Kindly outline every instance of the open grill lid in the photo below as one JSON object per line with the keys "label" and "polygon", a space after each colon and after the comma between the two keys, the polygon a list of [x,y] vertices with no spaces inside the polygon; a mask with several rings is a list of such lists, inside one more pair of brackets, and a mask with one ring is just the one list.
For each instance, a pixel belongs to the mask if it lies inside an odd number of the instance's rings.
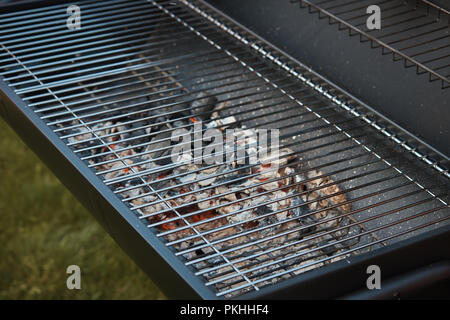
{"label": "open grill lid", "polygon": [[[100,221],[133,258],[171,294],[181,282],[180,296],[197,295],[204,298],[246,296],[245,293],[272,290],[276,282],[298,281],[307,270],[321,269],[354,255],[365,255],[425,232],[447,225],[450,218],[447,161],[431,153],[392,124],[381,119],[364,105],[318,75],[268,45],[258,38],[212,11],[200,1],[149,1],[79,2],[83,19],[81,30],[67,30],[65,4],[1,14],[0,71],[4,84],[5,97],[18,103],[22,116],[10,116],[8,104],[1,112],[20,131],[29,120],[43,137],[24,137],[29,141],[37,138],[43,146],[56,145],[58,161],[63,155],[83,177],[73,173],[68,179],[82,181],[73,191],[94,211],[100,211]],[[210,129],[244,129],[257,134],[266,129],[279,129],[280,154],[278,159],[248,163],[248,153],[239,161],[196,165],[186,159],[181,163],[171,160],[172,134],[182,127],[196,140],[195,134]],[[256,142],[248,138],[243,140],[247,148]],[[200,143],[200,152],[210,145]],[[54,162],[55,171],[62,165]],[[94,186],[82,188],[83,183]]]}

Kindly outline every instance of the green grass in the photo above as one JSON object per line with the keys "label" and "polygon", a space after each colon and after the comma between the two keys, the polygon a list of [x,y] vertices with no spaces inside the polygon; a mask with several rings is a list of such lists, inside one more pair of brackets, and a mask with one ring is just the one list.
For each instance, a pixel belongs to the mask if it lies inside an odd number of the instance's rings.
{"label": "green grass", "polygon": [[[118,246],[86,210],[8,126],[0,117],[0,299],[165,299],[163,295],[151,281]],[[68,290],[66,286],[66,267],[73,264],[78,265],[81,269],[81,290]]]}

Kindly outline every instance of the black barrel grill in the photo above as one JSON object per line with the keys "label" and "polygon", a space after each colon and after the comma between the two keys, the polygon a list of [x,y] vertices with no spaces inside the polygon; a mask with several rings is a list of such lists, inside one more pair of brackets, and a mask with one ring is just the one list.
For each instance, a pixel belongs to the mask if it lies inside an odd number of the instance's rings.
{"label": "black barrel grill", "polygon": [[[367,265],[379,264],[386,278],[400,276],[422,267],[437,264],[436,274],[444,279],[448,273],[450,229],[449,159],[445,154],[430,146],[348,92],[334,84],[203,1],[76,1],[82,12],[81,30],[69,30],[66,26],[68,2],[34,1],[0,7],[0,113],[96,217],[108,232],[170,298],[327,298],[341,296],[365,287]],[[179,127],[191,130],[199,119],[218,128],[279,129],[281,147],[288,147],[290,160],[283,168],[294,168],[293,172],[245,185],[238,183],[264,174],[247,162],[234,169],[220,171],[218,164],[181,171],[182,164],[169,161],[170,134]],[[440,84],[439,90],[448,92],[448,12],[426,1],[414,12],[437,10],[440,20],[435,35],[441,38],[434,49],[412,55],[381,39],[391,35],[367,36],[360,30],[363,17],[359,11],[347,20],[332,10],[343,10],[346,1],[297,1],[343,28],[391,54]],[[232,184],[237,197],[226,203],[216,201],[221,195],[210,192]],[[204,108],[209,104],[222,105],[218,116],[214,117]],[[288,207],[269,211],[261,209],[288,199]],[[248,211],[260,213],[238,221],[232,219]],[[307,185],[300,193],[275,193]],[[383,1],[398,7],[408,5],[402,1]],[[232,204],[237,208],[226,213],[219,211]],[[282,221],[270,218],[289,211]],[[264,188],[270,183],[279,183],[274,189]],[[257,195],[246,192],[251,188],[258,188]],[[208,207],[200,206],[205,201],[212,201]],[[255,199],[267,194],[262,202]],[[308,198],[314,191],[316,198]]]}

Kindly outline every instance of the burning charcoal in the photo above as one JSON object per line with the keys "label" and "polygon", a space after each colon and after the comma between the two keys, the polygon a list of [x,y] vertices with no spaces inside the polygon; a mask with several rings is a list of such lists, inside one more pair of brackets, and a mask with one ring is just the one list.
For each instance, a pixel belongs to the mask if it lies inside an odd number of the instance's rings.
{"label": "burning charcoal", "polygon": [[[128,127],[128,129],[132,129],[132,131],[125,133],[127,134],[129,138],[136,137],[141,137],[133,140],[133,144],[143,144],[149,141],[148,132],[152,129],[147,130],[141,128],[146,124],[143,122],[134,122],[136,123],[131,123]],[[139,147],[140,150],[143,147]],[[122,139],[122,134],[121,137]]]}
{"label": "burning charcoal", "polygon": [[[290,210],[291,212],[294,217],[298,217],[300,222],[305,225],[306,223],[311,224],[317,222],[310,216],[304,216],[311,212],[306,205],[302,205],[302,206],[294,208]],[[305,203],[301,197],[300,195],[291,198],[291,205],[294,206],[300,205]],[[302,230],[300,234],[308,234],[314,232],[317,228],[317,226],[313,226]],[[298,194],[297,190],[295,193]]]}
{"label": "burning charcoal", "polygon": [[245,153],[244,159],[241,159],[241,161],[237,161],[235,168],[240,169],[239,172],[239,173],[244,174],[250,174],[251,172],[251,167],[249,167],[250,161],[250,157],[246,150]]}
{"label": "burning charcoal", "polygon": [[226,116],[228,115],[223,111],[222,110],[230,105],[229,101],[224,101],[226,102],[221,102],[217,104],[212,113],[211,116],[212,121],[207,124],[207,128],[215,128],[219,127],[220,130],[223,131],[228,128],[244,127],[234,116],[230,115]]}
{"label": "burning charcoal", "polygon": [[162,115],[158,117],[154,120],[154,124],[157,125],[154,127],[154,131],[160,131],[165,130],[167,126],[165,125],[169,119],[164,115]]}
{"label": "burning charcoal", "polygon": [[[199,209],[204,210],[209,208],[214,205],[215,205],[215,199],[210,199],[208,200],[199,202],[197,205]],[[196,200],[199,201],[205,199],[206,199],[212,196],[211,190],[205,190],[201,192],[198,192],[196,195]]]}
{"label": "burning charcoal", "polygon": [[181,120],[178,120],[173,122],[173,126],[176,128],[182,127],[187,125],[187,123]]}
{"label": "burning charcoal", "polygon": [[259,206],[257,209],[256,208],[254,212],[258,215],[262,215],[267,214],[273,212],[270,207],[269,207],[265,205],[261,205],[263,206]]}
{"label": "burning charcoal", "polygon": [[261,221],[260,225],[263,226],[272,225],[278,222],[278,220],[275,215],[271,215],[271,216],[265,218]]}
{"label": "burning charcoal", "polygon": [[223,186],[219,186],[218,188],[217,186],[215,193],[218,194],[223,195],[223,196],[226,200],[233,201],[237,200],[236,194],[234,193],[224,194],[227,193],[233,190]]}
{"label": "burning charcoal", "polygon": [[261,232],[265,234],[273,232],[277,229],[280,228],[280,225],[273,225],[278,222],[279,222],[277,218],[273,215],[268,217],[267,217],[259,221],[259,227],[262,227],[271,226],[273,227],[266,228],[260,231]]}
{"label": "burning charcoal", "polygon": [[[104,177],[107,181],[108,180],[127,174],[127,173],[129,170],[126,166],[125,168],[125,164],[120,161],[116,162],[110,168],[114,170],[114,171],[109,172],[104,175]],[[130,165],[132,164],[130,160],[128,159],[123,161],[128,165]]]}
{"label": "burning charcoal", "polygon": [[[223,206],[217,209],[217,211],[221,214],[228,214],[236,211],[241,209],[241,207],[240,205],[235,203],[236,204],[232,204],[224,206]],[[220,205],[225,204],[228,202],[222,201]],[[228,218],[230,218],[229,216]]]}
{"label": "burning charcoal", "polygon": [[222,131],[226,130],[227,128],[234,127],[238,127],[239,125],[239,121],[238,123],[234,116],[229,116],[221,119],[219,119],[213,120],[207,123],[206,126],[207,129],[215,128],[219,128]]}
{"label": "burning charcoal", "polygon": [[[249,211],[245,211],[227,217],[231,224],[232,223],[237,223],[247,221],[250,219],[254,218],[256,216],[253,212]],[[240,209],[240,205],[233,204],[226,207],[225,206],[223,212],[230,213],[236,211]]]}
{"label": "burning charcoal", "polygon": [[219,256],[215,256],[206,260],[208,264],[213,266],[218,265],[222,262],[222,258]]}
{"label": "burning charcoal", "polygon": [[135,186],[143,184],[142,180],[139,178],[134,178],[132,179],[127,182],[127,186]]}
{"label": "burning charcoal", "polygon": [[[334,184],[330,177],[325,176],[323,172],[315,170],[311,170],[307,174],[308,179],[312,179],[316,177],[322,176],[318,178],[307,183],[308,188],[313,189],[322,186],[328,185],[327,187],[321,188],[316,191],[319,197],[324,197],[328,197],[325,201],[329,202],[332,206],[337,204],[346,202],[346,198],[345,194],[339,192],[341,191],[338,185]],[[345,204],[345,205],[337,207],[337,209],[344,213],[350,211],[350,204]],[[337,193],[341,193],[337,195],[330,197],[329,196]]]}
{"label": "burning charcoal", "polygon": [[218,103],[217,103],[211,115],[212,120],[213,119],[217,119],[223,117],[227,116],[226,115],[222,109],[223,109],[229,106],[231,102],[227,101],[223,101]]}
{"label": "burning charcoal", "polygon": [[208,175],[212,175],[216,173],[216,172],[219,173],[223,171],[226,167],[224,166],[217,166],[215,165],[207,169],[202,170],[201,173],[202,174]]}
{"label": "burning charcoal", "polygon": [[177,190],[171,189],[169,191],[168,189],[167,195],[170,197],[178,196],[179,194],[179,192],[175,191]]}
{"label": "burning charcoal", "polygon": [[[311,213],[310,212],[305,204],[301,206],[298,205],[300,205],[305,203],[302,198],[298,195],[299,196],[292,197],[291,200],[291,205],[294,206],[298,206],[300,207],[298,207],[291,209],[291,211],[294,217],[301,217],[309,213]],[[294,192],[297,194],[298,194],[298,192]]]}
{"label": "burning charcoal", "polygon": [[[331,241],[333,241],[334,240],[332,236],[328,235],[329,236],[325,237],[327,240],[322,241],[318,243],[318,246],[325,246],[327,247],[322,248],[321,251],[328,256],[331,256],[335,254],[339,249],[338,244],[333,245],[329,245]],[[328,246],[326,246],[327,244]]]}
{"label": "burning charcoal", "polygon": [[204,174],[199,174],[197,178],[198,181],[196,182],[202,187],[207,186],[212,184],[216,179],[215,177],[208,178],[208,176]]}
{"label": "burning charcoal", "polygon": [[[241,179],[240,178],[242,178],[246,176],[245,174],[242,174],[234,172],[233,173],[225,174],[219,177],[216,181],[217,184],[221,184],[229,182],[230,183],[226,185],[229,187],[239,187],[240,185],[244,183],[245,179]],[[236,182],[236,181],[233,180],[237,180],[239,178],[240,180]]]}
{"label": "burning charcoal", "polygon": [[291,149],[287,148],[281,148],[283,149],[279,149],[278,154],[270,152],[263,158],[262,156],[259,161],[263,164],[270,164],[272,168],[273,167],[279,167],[288,164],[289,161],[296,159],[296,156]]}
{"label": "burning charcoal", "polygon": [[[170,187],[170,180],[165,180],[163,181],[159,181],[151,184],[151,187],[156,191]],[[159,192],[159,193],[161,196],[165,196],[165,194],[169,191],[167,190],[163,192]]]}
{"label": "burning charcoal", "polygon": [[186,183],[193,182],[197,179],[197,175],[196,173],[192,173],[190,174],[184,175],[180,177],[178,177],[178,180],[182,183]]}
{"label": "burning charcoal", "polygon": [[187,103],[183,103],[179,104],[178,102],[178,104],[165,108],[167,111],[168,112],[172,112],[174,113],[170,115],[170,118],[174,119],[179,117],[183,117],[190,116],[189,104]]}
{"label": "burning charcoal", "polygon": [[196,251],[195,249],[195,253],[197,256],[201,256],[205,254],[204,253],[202,249],[197,249]]}
{"label": "burning charcoal", "polygon": [[204,120],[208,119],[210,116],[217,102],[218,101],[216,97],[211,95],[210,93],[205,91],[200,91],[197,95],[191,105],[191,113],[195,116],[197,116]]}
{"label": "burning charcoal", "polygon": [[[170,139],[171,133],[170,131],[166,131],[160,133],[153,137],[151,141],[154,142],[147,146],[146,151],[147,152],[151,151],[152,150],[161,149],[154,152],[148,153],[147,157],[152,159],[156,159],[160,158],[163,154],[165,152],[170,149],[171,140]],[[163,129],[164,130],[168,129],[167,128],[167,127]],[[154,141],[159,141],[157,142]]]}
{"label": "burning charcoal", "polygon": [[155,161],[156,164],[162,166],[168,165],[172,163],[171,156],[171,151],[172,150],[168,149],[161,154],[159,159]]}
{"label": "burning charcoal", "polygon": [[93,136],[88,129],[84,127],[79,127],[81,128],[77,128],[73,129],[73,133],[75,133],[79,135],[72,137],[68,138],[68,142],[71,143],[78,143],[84,140],[91,139]]}
{"label": "burning charcoal", "polygon": [[[99,152],[101,150],[98,148],[94,149],[91,149],[82,151],[77,154],[81,157],[87,157]],[[94,140],[90,141],[89,141],[80,145],[76,145],[75,147],[77,147],[78,149],[82,148],[91,147],[95,146],[98,143]],[[102,160],[102,159],[95,158],[91,160],[95,161],[93,162],[98,162]]]}
{"label": "burning charcoal", "polygon": [[154,115],[158,115],[167,119],[175,119],[181,117],[186,117],[191,115],[189,108],[189,103],[187,102],[181,102],[177,101],[179,102],[170,103],[171,105],[161,108],[154,110],[153,111]]}
{"label": "burning charcoal", "polygon": [[[192,172],[198,169],[198,167],[196,164],[192,163],[188,163],[186,164],[176,168],[173,170],[174,174],[181,174],[185,173]],[[183,161],[187,159],[188,161],[192,158],[188,157],[186,158],[182,158]]]}
{"label": "burning charcoal", "polygon": [[121,193],[124,198],[134,197],[137,196],[142,193],[142,188],[137,188],[133,189],[130,190],[126,191],[125,191]]}

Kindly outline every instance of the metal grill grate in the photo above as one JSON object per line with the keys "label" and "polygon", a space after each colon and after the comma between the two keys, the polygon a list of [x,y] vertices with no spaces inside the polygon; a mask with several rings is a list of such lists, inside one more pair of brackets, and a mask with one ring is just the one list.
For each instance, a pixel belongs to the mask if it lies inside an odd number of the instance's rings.
{"label": "metal grill grate", "polygon": [[[339,29],[347,31],[351,37],[358,36],[362,43],[370,43],[371,48],[381,48],[382,55],[392,55],[394,61],[402,61],[406,69],[414,68],[418,75],[427,74],[430,82],[440,81],[444,89],[450,87],[450,12],[438,6],[427,0],[403,1],[396,0],[362,1],[338,0],[291,0],[292,3],[299,3],[301,8],[308,8],[310,13],[317,13],[320,19],[327,19],[331,25],[337,24]],[[366,9],[371,5],[378,5],[381,10],[382,25],[380,30],[369,30],[366,25],[367,18]]]}
{"label": "metal grill grate", "polygon": [[[83,1],[77,3],[82,9],[82,30],[68,31],[65,24],[65,4],[0,15],[1,31],[0,74],[9,85],[49,127],[128,207],[128,214],[137,216],[186,266],[185,272],[194,273],[217,296],[231,298],[346,258],[385,246],[448,223],[449,215],[448,173],[445,159],[433,160],[400,133],[390,133],[396,128],[381,125],[364,108],[313,73],[286,59],[256,38],[226,26],[219,17],[200,4],[188,1]],[[262,179],[261,165],[245,163],[241,167],[220,171],[217,163],[186,171],[180,170],[186,163],[169,162],[170,137],[176,128],[195,129],[196,118],[202,117],[206,126],[218,121],[215,127],[244,127],[248,129],[280,129],[280,144],[290,150],[280,158],[292,160],[281,164],[285,174]],[[217,99],[222,106],[219,117],[211,118],[208,112],[197,110],[207,104],[208,99]],[[236,220],[243,213],[257,210],[286,201],[289,205]],[[218,194],[210,191],[237,183],[237,187]],[[219,198],[234,194],[241,195],[224,203],[216,202]],[[233,205],[237,206],[228,212],[216,213]],[[299,193],[281,192],[294,187]],[[269,219],[284,213],[282,220]],[[197,94],[207,92],[201,101]],[[257,195],[247,191],[257,188]],[[186,179],[196,173],[196,179]],[[265,188],[275,182],[275,188]],[[241,181],[253,182],[242,186]],[[210,200],[206,207],[199,205]],[[244,171],[245,175],[232,175]]]}

